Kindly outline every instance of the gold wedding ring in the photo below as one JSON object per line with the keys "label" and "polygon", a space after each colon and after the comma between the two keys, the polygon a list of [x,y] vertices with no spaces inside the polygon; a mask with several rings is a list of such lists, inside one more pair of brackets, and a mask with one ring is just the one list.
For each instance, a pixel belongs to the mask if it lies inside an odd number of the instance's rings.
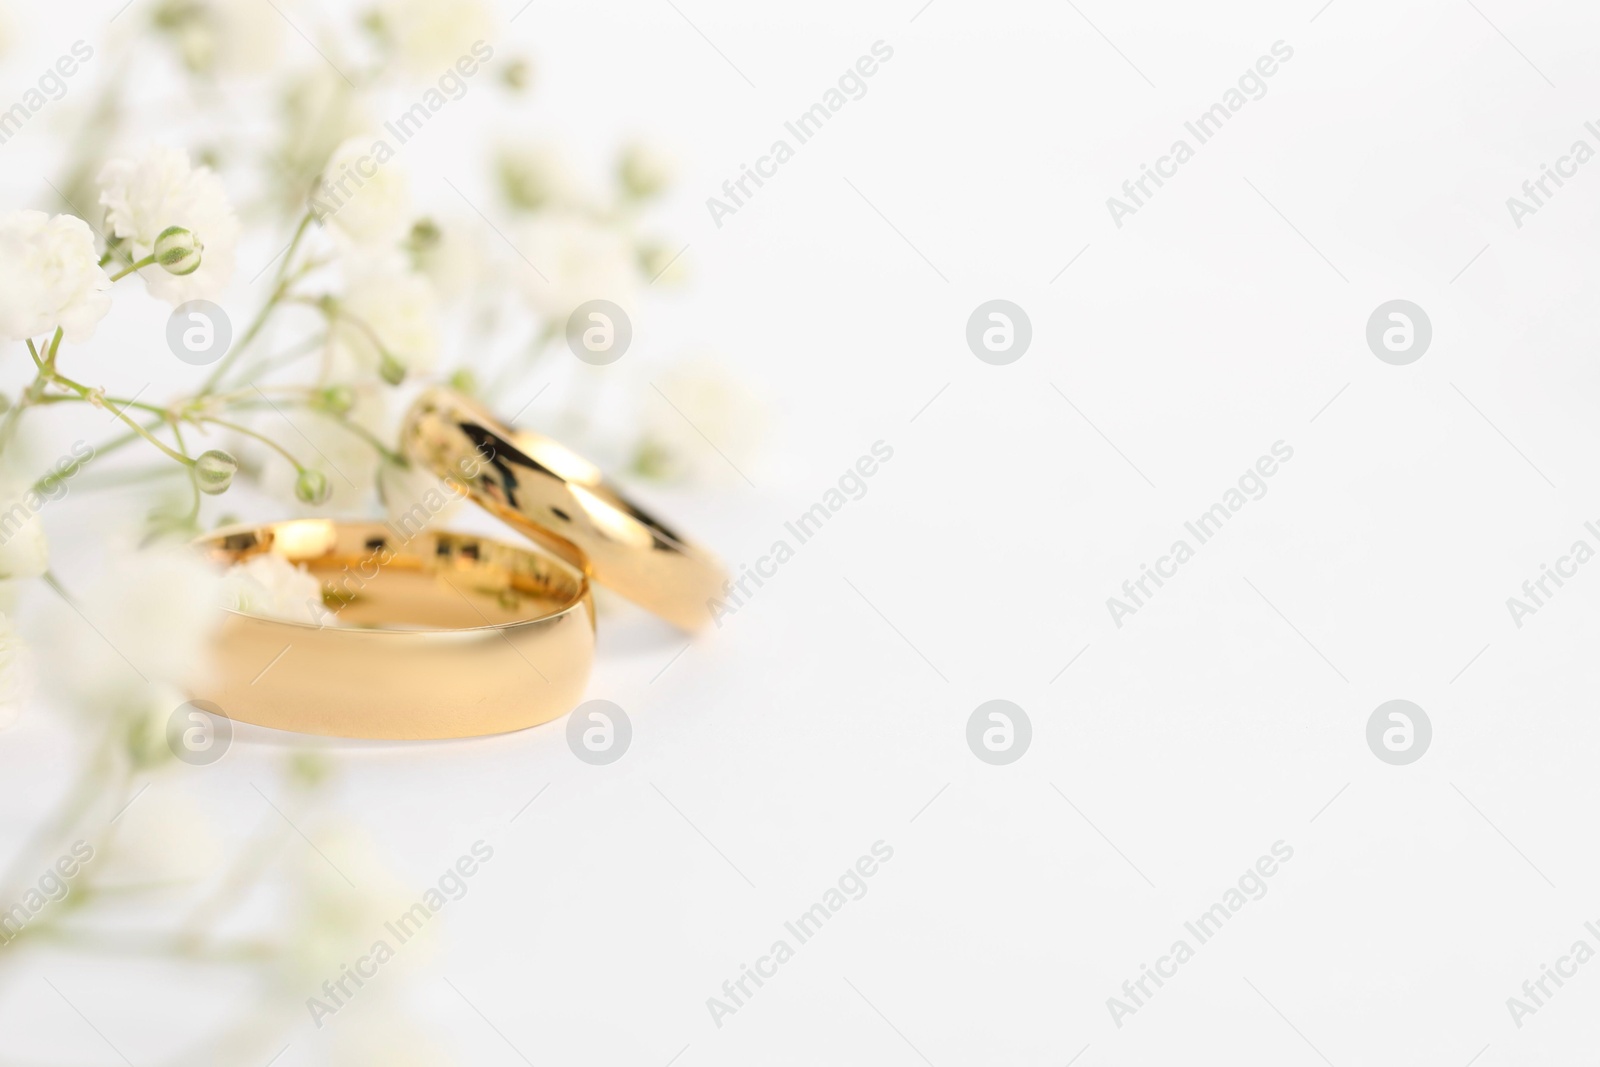
{"label": "gold wedding ring", "polygon": [[548,438],[507,427],[473,402],[448,389],[432,388],[416,399],[401,431],[401,448],[409,459],[448,481],[494,515],[549,550],[587,559],[592,578],[683,629],[695,631],[712,621],[711,602],[723,593],[726,574],[716,558],[628,500],[588,461]]}
{"label": "gold wedding ring", "polygon": [[227,611],[219,628],[212,681],[192,692],[235,720],[307,733],[360,738],[417,739],[476,736],[522,729],[557,718],[579,703],[589,677],[596,638],[591,592],[581,557],[559,548],[515,547],[476,535],[427,531],[404,534],[387,524],[318,519],[222,529],[198,540],[199,549],[223,567],[268,552],[305,567],[322,585],[321,623],[297,622]]}

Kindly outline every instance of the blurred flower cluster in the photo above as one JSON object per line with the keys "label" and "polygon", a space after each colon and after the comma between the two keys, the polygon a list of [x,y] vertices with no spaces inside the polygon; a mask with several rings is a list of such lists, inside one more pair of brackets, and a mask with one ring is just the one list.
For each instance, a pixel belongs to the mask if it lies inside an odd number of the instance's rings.
{"label": "blurred flower cluster", "polygon": [[[71,120],[49,131],[68,151],[48,185],[56,210],[0,208],[0,341],[17,385],[0,395],[0,729],[41,688],[52,706],[71,710],[86,758],[76,783],[14,856],[0,852],[0,979],[30,945],[49,951],[111,952],[246,968],[278,1007],[227,1023],[170,1062],[266,1062],[295,1018],[294,1005],[349,957],[394,894],[355,834],[335,835],[302,871],[278,851],[325,785],[332,765],[302,751],[285,756],[277,789],[285,809],[267,813],[260,838],[230,857],[182,845],[155,798],[181,796],[184,762],[174,758],[170,724],[189,683],[206,669],[207,631],[217,605],[271,612],[306,603],[306,576],[258,565],[220,576],[185,551],[195,534],[241,514],[262,519],[408,509],[426,482],[396,451],[397,421],[415,387],[442,379],[497,406],[520,403],[556,381],[540,416],[584,447],[609,379],[564,353],[567,317],[586,300],[606,299],[639,316],[686,276],[681,247],[651,229],[650,214],[674,181],[673,159],[644,141],[618,145],[602,178],[586,178],[556,143],[524,136],[515,117],[534,96],[534,65],[510,43],[505,18],[482,0],[377,0],[345,16],[318,4],[240,0],[151,0],[126,9],[72,82]],[[705,446],[678,410],[653,400],[637,404],[624,439],[608,432],[601,458],[641,477],[680,481],[702,476]],[[655,380],[735,449],[755,427],[714,363],[667,357]],[[136,486],[144,505],[95,509],[98,568],[54,559],[40,511],[66,493],[125,493]],[[438,1063],[399,1015],[371,1028],[342,1018],[334,1063]],[[41,870],[81,838],[96,857],[78,870],[65,895],[12,934],[3,918]],[[173,309],[166,335],[118,336],[107,361],[107,319],[136,301]],[[415,163],[463,141],[481,146],[419,192]],[[23,13],[0,0],[0,61],[19,62]],[[177,359],[204,366],[177,396],[143,387]],[[280,903],[274,918],[253,932],[230,920],[262,891]],[[86,408],[99,412],[104,438],[76,443],[61,421]],[[440,127],[470,121],[513,115],[482,133],[444,137]],[[212,359],[186,359],[173,332],[194,353],[224,337]],[[358,893],[338,868],[363,866]]]}

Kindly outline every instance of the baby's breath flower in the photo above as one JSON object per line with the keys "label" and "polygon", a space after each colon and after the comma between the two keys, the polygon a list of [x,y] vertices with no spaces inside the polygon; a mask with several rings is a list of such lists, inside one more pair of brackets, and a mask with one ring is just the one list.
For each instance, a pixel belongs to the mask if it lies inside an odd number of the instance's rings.
{"label": "baby's breath flower", "polygon": [[114,159],[102,168],[100,202],[107,208],[107,225],[115,236],[122,239],[135,262],[154,254],[158,240],[176,226],[188,230],[205,249],[204,261],[190,273],[146,272],[150,293],[173,304],[220,295],[232,278],[240,227],[220,178],[207,167],[192,167],[185,151],[157,147],[138,160]]}
{"label": "baby's breath flower", "polygon": [[291,621],[314,623],[322,621],[322,584],[302,566],[297,566],[276,553],[264,553],[232,566],[223,578],[223,604],[236,611]]}
{"label": "baby's breath flower", "polygon": [[69,215],[50,216],[40,211],[18,211],[0,215],[0,337],[12,340],[47,336],[59,326],[68,341],[86,341],[110,309],[110,279],[99,265],[92,232],[84,221]]}
{"label": "baby's breath flower", "polygon": [[473,44],[494,38],[495,24],[491,10],[484,0],[382,0],[368,25],[390,43],[401,66],[416,77],[435,78],[463,57],[477,54]]}
{"label": "baby's breath flower", "polygon": [[403,168],[384,153],[385,143],[373,137],[356,136],[348,139],[335,148],[312,195],[311,208],[320,220],[331,224],[335,232],[357,246],[389,246],[399,241],[410,224],[410,202],[409,181]]}

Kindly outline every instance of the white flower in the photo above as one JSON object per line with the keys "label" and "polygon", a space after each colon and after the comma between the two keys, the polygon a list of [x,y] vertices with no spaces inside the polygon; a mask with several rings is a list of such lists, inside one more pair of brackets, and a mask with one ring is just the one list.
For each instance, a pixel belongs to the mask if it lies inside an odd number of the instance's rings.
{"label": "white flower", "polygon": [[523,230],[519,248],[537,271],[522,271],[528,298],[537,310],[564,326],[567,316],[580,304],[593,299],[607,299],[631,311],[638,283],[636,252],[626,234],[582,214],[570,212],[534,216]]}
{"label": "white flower", "polygon": [[109,276],[100,268],[93,234],[84,220],[68,215],[49,216],[40,211],[18,211],[0,215],[0,336],[12,340],[46,336],[59,326],[68,340],[76,342],[87,340],[111,307]]}
{"label": "white flower", "polygon": [[394,245],[410,226],[410,197],[408,176],[384,141],[371,137],[356,136],[345,140],[336,148],[325,167],[311,201],[311,206],[319,221],[331,223],[337,233],[359,246]]}
{"label": "white flower", "polygon": [[28,489],[8,493],[0,491],[0,581],[39,577],[49,566],[48,544],[38,508],[42,498]]}
{"label": "white flower", "polygon": [[175,276],[157,268],[143,270],[151,294],[174,303],[220,295],[232,278],[240,225],[229,202],[221,179],[208,167],[192,167],[186,153],[172,148],[155,148],[138,161],[116,159],[108,162],[100,173],[101,202],[107,209],[107,224],[113,235],[126,241],[135,260],[150,255],[161,232],[174,225],[189,229],[203,247],[200,266],[191,275]]}
{"label": "white flower", "polygon": [[432,369],[438,356],[439,341],[435,293],[423,276],[386,264],[376,264],[363,269],[349,283],[340,301],[335,324],[328,337],[336,381],[357,373],[370,374],[378,370],[386,353],[408,372],[424,373]]}
{"label": "white flower", "polygon": [[477,42],[490,40],[494,35],[495,23],[488,5],[481,0],[385,0],[377,8],[379,24],[395,49],[396,56],[408,73],[423,78],[437,78],[464,57],[472,56],[472,46]]}
{"label": "white flower", "polygon": [[297,566],[276,553],[264,553],[232,566],[223,577],[223,603],[232,610],[279,619],[316,624],[322,620],[322,584],[302,565]]}

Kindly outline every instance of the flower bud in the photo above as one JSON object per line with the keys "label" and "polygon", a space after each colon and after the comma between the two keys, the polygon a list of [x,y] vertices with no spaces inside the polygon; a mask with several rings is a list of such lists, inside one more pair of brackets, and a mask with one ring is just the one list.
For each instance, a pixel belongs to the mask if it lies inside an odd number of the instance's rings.
{"label": "flower bud", "polygon": [[337,416],[343,416],[351,410],[355,402],[355,393],[348,385],[332,385],[313,394],[312,403],[318,409]]}
{"label": "flower bud", "polygon": [[331,491],[327,477],[320,471],[312,469],[303,469],[298,474],[295,484],[295,495],[303,503],[315,505],[323,503],[329,498]]}
{"label": "flower bud", "polygon": [[506,87],[515,92],[526,90],[532,82],[534,73],[531,63],[524,57],[516,57],[501,68],[501,81]]}
{"label": "flower bud", "polygon": [[163,269],[174,275],[185,276],[193,273],[201,264],[202,243],[190,230],[179,226],[172,226],[160,232],[152,249],[156,261]]}
{"label": "flower bud", "polygon": [[641,244],[637,250],[638,261],[640,270],[653,284],[658,281],[668,285],[680,283],[688,276],[688,268],[681,260],[682,250],[674,251],[669,247],[653,241],[648,241]]}
{"label": "flower bud", "polygon": [[193,469],[198,487],[203,492],[210,495],[221,494],[229,488],[238,468],[238,461],[226,451],[213,449],[203,453],[197,458]]}
{"label": "flower bud", "polygon": [[379,366],[379,374],[385,382],[392,386],[397,386],[403,382],[407,373],[406,366],[388,352],[384,350],[381,354]]}
{"label": "flower bud", "polygon": [[625,147],[618,164],[618,174],[624,190],[634,198],[642,200],[656,196],[666,189],[674,179],[676,167],[671,158],[653,146],[642,143],[635,143]]}
{"label": "flower bud", "polygon": [[413,225],[408,240],[408,246],[414,254],[424,254],[435,247],[441,242],[443,237],[441,229],[436,222],[429,218],[418,219]]}

